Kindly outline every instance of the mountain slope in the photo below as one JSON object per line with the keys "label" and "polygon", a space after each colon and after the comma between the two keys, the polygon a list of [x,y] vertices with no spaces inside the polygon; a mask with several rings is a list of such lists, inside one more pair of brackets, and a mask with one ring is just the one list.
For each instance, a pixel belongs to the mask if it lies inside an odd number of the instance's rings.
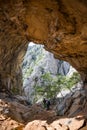
{"label": "mountain slope", "polygon": [[32,99],[33,101],[34,96],[33,91],[34,93],[34,87],[36,84],[36,83],[40,86],[44,86],[44,82],[42,78],[43,75],[48,74],[53,78],[57,77],[58,74],[65,75],[67,75],[69,71],[71,74],[72,72],[72,71],[70,72],[71,68],[69,64],[69,63],[55,59],[52,53],[45,51],[45,50],[42,45],[34,45],[32,46],[28,46],[27,52],[24,58],[23,65],[22,63],[23,73],[23,86],[25,94],[26,95],[28,100]]}

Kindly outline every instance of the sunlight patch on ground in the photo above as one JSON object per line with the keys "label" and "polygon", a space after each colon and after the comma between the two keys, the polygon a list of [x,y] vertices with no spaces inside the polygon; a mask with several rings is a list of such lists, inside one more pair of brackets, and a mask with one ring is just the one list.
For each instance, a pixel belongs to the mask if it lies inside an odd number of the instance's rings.
{"label": "sunlight patch on ground", "polygon": [[38,129],[43,130],[47,129],[54,130],[54,129],[59,130],[65,130],[69,129],[72,130],[76,130],[82,127],[84,123],[84,120],[82,115],[80,115],[72,118],[68,118],[64,117],[57,119],[59,120],[55,120],[50,124],[45,120],[34,120],[28,123],[25,128],[24,130],[32,129],[33,130],[37,130]]}

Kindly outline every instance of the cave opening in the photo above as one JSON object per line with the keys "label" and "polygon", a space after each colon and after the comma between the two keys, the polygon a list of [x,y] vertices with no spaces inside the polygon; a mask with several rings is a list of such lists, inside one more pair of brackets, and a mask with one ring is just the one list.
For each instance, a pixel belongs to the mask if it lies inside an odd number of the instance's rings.
{"label": "cave opening", "polygon": [[22,63],[22,74],[23,88],[23,92],[25,96],[28,101],[34,103],[43,99],[43,97],[49,98],[53,98],[61,96],[63,97],[64,96],[68,93],[70,93],[71,89],[74,85],[80,81],[80,76],[76,70],[67,62],[62,60],[55,59],[53,54],[45,50],[43,45],[32,43],[34,42],[30,42],[28,45],[28,47]]}
{"label": "cave opening", "polygon": [[[41,129],[68,129],[72,130],[76,129],[80,129],[87,124],[87,1],[83,0],[42,0],[44,1],[36,0],[9,0],[9,2],[5,0],[0,0],[0,129],[4,130],[9,129],[9,130],[16,129],[25,129],[23,130],[30,129],[34,130]],[[73,88],[73,95],[68,95],[68,100],[65,96],[62,102],[58,102],[53,107],[52,111],[48,112],[41,108],[43,106],[35,107],[34,108],[33,103],[30,107],[25,101],[24,97],[18,95],[25,95],[28,101],[30,100],[35,102],[42,98],[42,96],[49,98],[55,95],[60,91],[63,86],[67,87],[72,91],[71,87],[74,83],[78,81],[78,74],[74,73],[73,77],[67,78],[72,74],[68,72],[66,77],[66,71],[69,70],[65,62],[65,61],[69,62],[80,74],[84,83],[81,90]],[[49,51],[53,53],[55,57],[61,59],[61,61],[58,60],[56,61],[53,60],[53,55],[49,54],[50,58],[48,60],[48,52],[44,59],[41,51],[40,56],[36,57],[36,55],[30,55],[30,59],[26,60],[25,58],[25,63],[21,66],[22,61],[29,41],[33,41],[37,43],[44,44],[45,48]],[[51,115],[54,110],[54,107],[56,107],[58,117],[55,116],[55,113]],[[30,122],[37,119],[42,120],[40,121],[34,122]],[[35,91],[31,91],[33,84]],[[23,100],[20,100],[20,96],[23,99]],[[64,120],[59,121],[59,118]],[[27,124],[29,122],[31,127]],[[64,95],[63,91],[61,95]],[[45,121],[45,125],[42,121]],[[22,74],[23,76],[23,82],[22,79]],[[42,62],[45,60],[45,63]],[[37,52],[35,49],[35,53]],[[62,72],[62,76],[60,75]],[[38,94],[35,92],[39,92]],[[86,86],[86,92],[85,88]]]}

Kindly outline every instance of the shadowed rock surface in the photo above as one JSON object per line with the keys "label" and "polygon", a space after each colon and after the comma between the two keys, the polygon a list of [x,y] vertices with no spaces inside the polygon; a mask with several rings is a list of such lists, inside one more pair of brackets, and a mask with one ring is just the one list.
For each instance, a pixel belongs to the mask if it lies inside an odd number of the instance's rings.
{"label": "shadowed rock surface", "polygon": [[[8,94],[4,93],[0,93],[1,97],[0,102],[0,130],[15,130],[13,129],[20,130],[83,130],[87,128],[87,99],[85,98],[86,94],[84,90],[82,89],[75,89],[77,90],[73,91],[72,95],[70,94],[67,95],[63,98],[65,99],[60,102],[62,103],[58,103],[57,99],[56,102],[56,104],[54,106],[51,102],[50,110],[48,111],[43,108],[43,104],[42,103],[31,105],[27,105],[21,97],[16,97],[12,96],[12,98],[9,98]],[[62,107],[62,109],[59,108]],[[83,109],[78,109],[81,108]],[[56,108],[56,113],[55,111]],[[60,100],[59,98],[58,100]],[[63,112],[65,113],[62,113]],[[80,129],[81,128],[83,129]]]}

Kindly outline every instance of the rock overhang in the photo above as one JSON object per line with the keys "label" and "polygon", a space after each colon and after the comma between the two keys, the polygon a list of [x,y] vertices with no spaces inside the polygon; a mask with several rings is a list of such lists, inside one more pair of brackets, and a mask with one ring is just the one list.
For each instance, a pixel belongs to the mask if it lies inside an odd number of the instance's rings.
{"label": "rock overhang", "polygon": [[69,62],[72,66],[76,68],[82,76],[84,81],[87,81],[87,2],[83,0],[47,0],[49,1],[43,0],[44,1],[36,0],[9,0],[9,2],[5,0],[0,0],[0,61],[1,69],[0,67],[0,72],[1,78],[5,82],[5,86],[7,83],[9,88],[10,87],[8,82],[8,79],[12,80],[10,81],[9,82],[14,82],[15,86],[17,85],[16,80],[15,82],[14,77],[16,77],[21,74],[20,73],[20,64],[22,60],[26,50],[27,49],[28,41],[32,41],[36,43],[44,44],[46,50],[47,50],[53,53],[56,58],[64,60]]}

